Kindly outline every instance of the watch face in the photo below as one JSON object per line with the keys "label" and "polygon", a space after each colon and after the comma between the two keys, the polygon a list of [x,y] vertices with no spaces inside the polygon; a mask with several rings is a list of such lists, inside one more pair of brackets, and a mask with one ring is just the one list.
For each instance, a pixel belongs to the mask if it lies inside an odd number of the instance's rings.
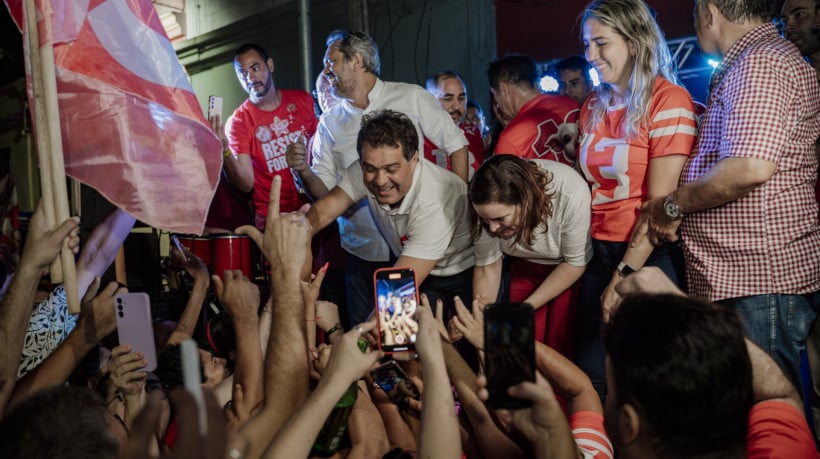
{"label": "watch face", "polygon": [[668,200],[664,204],[664,209],[667,216],[673,219],[676,219],[680,217],[680,210],[678,205],[674,201]]}

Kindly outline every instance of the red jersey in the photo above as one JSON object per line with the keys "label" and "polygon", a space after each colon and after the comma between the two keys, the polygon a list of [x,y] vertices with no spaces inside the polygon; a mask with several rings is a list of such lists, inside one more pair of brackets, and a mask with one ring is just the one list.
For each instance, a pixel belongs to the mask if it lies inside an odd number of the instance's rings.
{"label": "red jersey", "polygon": [[[543,159],[554,160],[572,166],[575,160],[577,142],[579,107],[577,103],[569,97],[550,94],[541,94],[523,105],[513,119],[502,131],[495,149],[496,154],[511,154],[528,159]],[[568,143],[565,138],[572,138]]]}
{"label": "red jersey", "polygon": [[[473,126],[466,126],[462,123],[458,125],[464,134],[468,142],[468,166],[469,178],[471,179],[474,173],[483,162],[485,158],[485,150],[483,140],[477,127]],[[448,170],[452,170],[448,152],[440,149],[431,141],[425,135],[423,148],[424,152],[424,158]]]}
{"label": "red jersey", "polygon": [[286,162],[285,153],[289,144],[299,141],[302,136],[307,139],[314,135],[318,124],[313,107],[313,99],[307,92],[299,90],[281,90],[281,103],[274,111],[263,111],[247,100],[235,111],[228,121],[226,128],[231,150],[237,154],[249,154],[252,162],[254,175],[253,200],[257,216],[266,218],[271,184],[274,176],[279,174],[282,178],[280,201],[280,208],[283,213],[297,210],[304,202],[294,182],[294,178]]}
{"label": "red jersey", "polygon": [[649,163],[653,158],[677,154],[689,155],[696,139],[697,131],[697,121],[691,96],[684,88],[673,84],[662,77],[657,77],[646,117],[647,123],[642,123],[635,137],[627,141],[621,128],[626,111],[625,105],[610,107],[602,121],[590,131],[588,126],[591,113],[588,108],[598,95],[593,94],[581,111],[579,125],[582,133],[579,151],[579,160],[582,172],[592,187],[592,237],[599,240],[618,242],[629,241],[642,204],[648,197],[647,180]]}

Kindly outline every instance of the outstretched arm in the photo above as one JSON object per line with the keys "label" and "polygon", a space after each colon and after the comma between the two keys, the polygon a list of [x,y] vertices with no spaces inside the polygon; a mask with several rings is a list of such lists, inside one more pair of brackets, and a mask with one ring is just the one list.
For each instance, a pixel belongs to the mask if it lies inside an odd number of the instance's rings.
{"label": "outstretched arm", "polygon": [[83,246],[76,268],[79,296],[83,297],[95,277],[102,277],[115,258],[120,248],[134,226],[135,218],[121,209],[116,209],[102,222],[97,225]]}
{"label": "outstretched arm", "polygon": [[310,229],[310,225],[295,215],[280,216],[279,201],[282,178],[276,176],[272,182],[267,220],[264,235],[251,225],[237,228],[237,234],[248,234],[261,250],[271,265],[272,326],[265,363],[264,404],[260,413],[246,424],[242,430],[251,441],[247,458],[258,458],[283,425],[302,405],[308,394],[308,372],[303,300],[300,281],[300,273],[307,257]]}
{"label": "outstretched arm", "polygon": [[357,342],[361,337],[360,333],[372,330],[376,325],[376,321],[372,320],[345,334],[334,347],[326,370],[316,389],[278,433],[265,453],[265,458],[295,457],[307,457],[314,442],[325,420],[346,390],[383,356],[383,352],[376,350],[361,351]]}

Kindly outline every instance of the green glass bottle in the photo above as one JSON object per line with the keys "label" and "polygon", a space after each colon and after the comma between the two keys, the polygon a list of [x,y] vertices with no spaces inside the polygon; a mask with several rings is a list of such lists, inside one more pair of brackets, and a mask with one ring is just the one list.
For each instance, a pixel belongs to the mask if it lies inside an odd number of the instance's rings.
{"label": "green glass bottle", "polygon": [[357,382],[354,382],[337,403],[325,422],[313,446],[312,454],[321,457],[330,457],[338,450],[347,428],[347,423],[355,402],[357,398],[358,390]]}

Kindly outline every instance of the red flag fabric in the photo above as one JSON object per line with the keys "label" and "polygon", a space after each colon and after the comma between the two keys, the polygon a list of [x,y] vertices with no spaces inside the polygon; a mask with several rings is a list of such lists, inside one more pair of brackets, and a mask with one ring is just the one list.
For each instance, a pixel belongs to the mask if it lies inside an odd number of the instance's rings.
{"label": "red flag fabric", "polygon": [[[38,0],[38,22],[50,21],[51,37],[40,33],[41,45],[50,40],[54,48],[66,174],[96,189],[114,204],[151,226],[179,233],[201,233],[211,199],[218,183],[222,160],[220,142],[212,132],[150,0]],[[5,0],[11,14],[22,31],[22,0]]]}

